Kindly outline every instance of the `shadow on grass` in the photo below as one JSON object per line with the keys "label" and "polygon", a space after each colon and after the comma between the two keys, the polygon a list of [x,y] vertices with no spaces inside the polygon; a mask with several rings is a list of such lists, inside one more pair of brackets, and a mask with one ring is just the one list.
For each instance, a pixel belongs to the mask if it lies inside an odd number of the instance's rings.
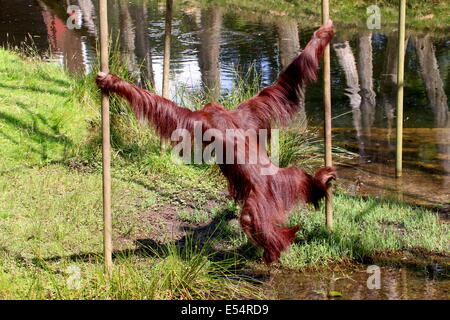
{"label": "shadow on grass", "polygon": [[[0,111],[0,119],[9,124],[16,127],[21,130],[36,135],[31,139],[38,141],[46,140],[46,141],[59,143],[69,145],[73,144],[71,140],[67,137],[63,135],[59,135],[59,130],[55,127],[49,127],[55,134],[54,136],[50,134],[42,131],[34,127],[15,117]],[[34,124],[37,116],[33,115]]]}
{"label": "shadow on grass", "polygon": [[[185,252],[189,253],[192,249],[192,255],[201,254],[207,256],[209,260],[214,261],[229,259],[236,261],[236,266],[243,266],[246,261],[259,259],[257,248],[255,248],[249,241],[235,249],[230,250],[222,249],[216,249],[213,241],[230,235],[230,231],[223,227],[228,223],[228,221],[235,218],[235,213],[225,208],[215,216],[209,223],[199,226],[184,226],[180,228],[186,233],[182,238],[170,242],[164,243],[149,238],[145,239],[136,239],[134,242],[137,247],[133,249],[115,250],[113,253],[113,259],[126,259],[132,257],[139,257],[146,258],[150,257],[159,258],[166,258],[170,254],[172,247],[176,249],[182,259],[189,259],[190,254],[184,254]],[[48,262],[57,262],[63,260],[67,260],[75,262],[80,262],[97,263],[103,260],[103,253],[93,252],[87,252],[64,256],[57,256],[46,258],[36,258],[32,259],[32,263],[36,266],[44,266]]]}
{"label": "shadow on grass", "polygon": [[[261,251],[248,241],[235,246],[228,246],[233,249],[226,249],[228,241],[238,239],[237,231],[230,227],[230,221],[236,218],[236,212],[225,208],[215,214],[213,219],[207,223],[199,226],[191,225],[186,225],[179,227],[186,235],[176,240],[165,243],[149,238],[135,240],[135,249],[115,250],[112,257],[117,260],[135,257],[147,258],[151,257],[164,259],[170,255],[174,247],[179,258],[187,260],[199,253],[212,261],[219,261],[229,259],[235,262],[236,270],[241,269],[249,262],[261,261]],[[377,265],[393,265],[392,261],[396,260],[395,267],[406,267],[412,269],[440,264],[449,257],[444,253],[431,252],[420,248],[409,249],[405,248],[394,251],[386,250],[378,250],[369,242],[367,243],[364,233],[360,232],[349,234],[339,229],[332,231],[328,230],[325,225],[318,224],[307,230],[301,230],[295,242],[296,246],[309,245],[316,243],[324,244],[330,252],[341,254],[346,258],[342,262],[353,262],[366,264],[375,261]],[[89,252],[63,256],[58,256],[41,259],[33,259],[33,264],[37,266],[45,266],[47,262],[56,262],[62,260],[78,262],[102,263],[103,259],[102,254],[98,252]],[[355,221],[362,223],[366,217],[377,207],[377,201],[368,206],[354,217]],[[406,254],[410,257],[406,260],[402,259]],[[423,259],[417,259],[420,255]]]}
{"label": "shadow on grass", "polygon": [[[39,155],[44,162],[48,159],[48,144],[46,143],[58,144],[64,147],[64,153],[66,152],[66,148],[73,147],[73,141],[65,135],[60,133],[60,128],[58,123],[50,124],[46,118],[37,112],[31,111],[29,106],[19,101],[16,100],[11,102],[30,116],[31,124],[17,117],[4,112],[0,111],[0,121],[7,125],[6,130],[0,130],[0,136],[16,145],[26,145],[27,149],[34,153]],[[8,131],[15,132],[19,132],[23,134],[22,139],[17,139],[14,136],[10,135]],[[39,124],[46,129],[45,131],[38,128]],[[8,99],[9,98],[1,94],[0,97]],[[32,145],[32,142],[36,143],[36,147]],[[8,126],[13,128],[15,130],[8,129]]]}
{"label": "shadow on grass", "polygon": [[6,89],[9,90],[19,90],[28,91],[47,94],[56,95],[63,97],[67,97],[67,93],[65,92],[49,89],[43,89],[27,86],[13,86],[2,84],[0,84],[0,88]]}
{"label": "shadow on grass", "polygon": [[70,87],[71,84],[67,81],[66,80],[56,79],[52,77],[51,78],[48,74],[41,72],[43,73],[39,73],[39,77],[43,80],[44,80],[48,82],[52,82],[62,87]]}

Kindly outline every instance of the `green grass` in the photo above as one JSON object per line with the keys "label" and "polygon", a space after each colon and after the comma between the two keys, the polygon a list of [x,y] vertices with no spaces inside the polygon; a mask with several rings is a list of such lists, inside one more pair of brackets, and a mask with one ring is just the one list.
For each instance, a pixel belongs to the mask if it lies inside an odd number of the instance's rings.
{"label": "green grass", "polygon": [[[93,85],[93,75],[70,77],[55,66],[28,59],[0,49],[0,94],[2,105],[0,118],[0,299],[169,299],[262,298],[260,288],[241,275],[240,269],[260,265],[262,251],[249,244],[236,219],[239,208],[221,193],[225,186],[222,179],[204,165],[179,165],[172,162],[169,154],[159,155],[158,142],[149,130],[139,127],[120,101],[112,100],[113,136],[113,214],[114,272],[109,283],[103,274],[102,253],[102,212],[98,93]],[[384,251],[421,250],[449,255],[449,226],[439,221],[431,211],[415,208],[393,201],[381,201],[337,194],[335,198],[335,230],[331,233],[324,228],[324,212],[298,209],[289,223],[302,225],[296,244],[282,257],[281,266],[295,269],[366,257]],[[71,289],[68,284],[79,269],[80,287]],[[296,159],[297,145],[286,148],[291,153],[289,163]],[[223,99],[235,100],[249,93],[237,92]],[[294,136],[289,143],[303,140]]]}
{"label": "green grass", "polygon": [[437,215],[425,209],[417,208],[393,200],[389,201],[382,201],[369,198],[353,197],[338,193],[334,198],[334,229],[331,233],[324,225],[325,214],[323,210],[318,211],[298,210],[291,218],[291,224],[300,225],[301,229],[297,235],[297,242],[288,253],[283,256],[282,263],[287,266],[295,268],[303,266],[318,266],[334,262],[349,260],[358,260],[385,252],[397,252],[415,250],[422,250],[426,252],[436,252],[449,253],[449,247],[450,229],[447,224],[439,222]]}
{"label": "green grass", "polygon": [[10,169],[38,165],[44,165],[49,163],[62,161],[67,158],[77,145],[81,143],[87,133],[85,119],[92,115],[92,111],[74,104],[70,99],[70,90],[72,82],[67,74],[61,71],[60,67],[53,65],[40,63],[35,60],[23,60],[17,55],[0,48],[0,103],[2,107],[0,111],[0,147],[1,151],[0,173]]}

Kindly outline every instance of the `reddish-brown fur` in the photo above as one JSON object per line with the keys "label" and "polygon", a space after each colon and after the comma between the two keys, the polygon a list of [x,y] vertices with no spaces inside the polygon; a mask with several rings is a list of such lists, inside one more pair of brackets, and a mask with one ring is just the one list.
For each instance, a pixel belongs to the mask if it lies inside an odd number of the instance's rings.
{"label": "reddish-brown fur", "polygon": [[[124,81],[112,74],[99,73],[96,80],[98,87],[105,91],[114,93],[128,100],[138,118],[147,120],[153,125],[161,137],[169,140],[173,130],[183,128],[192,133],[195,121],[201,121],[203,132],[212,128],[224,133],[226,129],[270,129],[273,124],[286,125],[298,110],[303,88],[306,83],[316,81],[320,58],[324,48],[330,41],[333,35],[333,28],[331,22],[316,31],[311,40],[297,58],[282,72],[275,83],[237,106],[236,110],[228,110],[216,103],[209,103],[202,110],[194,111],[180,107],[171,101]],[[243,206],[240,216],[240,223],[244,231],[253,243],[264,248],[263,259],[267,264],[278,260],[281,252],[293,242],[300,226],[285,227],[289,211],[299,202],[311,203],[318,208],[320,199],[324,197],[330,181],[336,177],[334,166],[319,169],[313,177],[297,167],[281,168],[273,175],[261,175],[261,168],[273,166],[268,157],[264,145],[258,143],[258,148],[262,157],[257,163],[234,164],[218,164],[228,182],[230,195]],[[222,143],[226,151],[226,145],[233,142],[223,139]],[[239,151],[235,151],[234,160],[238,155]],[[249,153],[246,147],[244,153]]]}

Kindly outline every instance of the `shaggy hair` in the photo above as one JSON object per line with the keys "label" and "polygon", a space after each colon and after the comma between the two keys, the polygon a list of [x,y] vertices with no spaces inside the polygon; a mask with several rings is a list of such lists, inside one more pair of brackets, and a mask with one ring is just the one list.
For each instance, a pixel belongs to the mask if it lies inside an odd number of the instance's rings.
{"label": "shaggy hair", "polygon": [[[298,110],[305,83],[316,81],[320,57],[333,36],[333,27],[331,21],[318,29],[306,47],[280,75],[274,84],[260,91],[257,95],[241,103],[233,110],[228,110],[218,103],[208,103],[203,109],[194,111],[178,106],[173,102],[122,80],[115,75],[100,72],[96,79],[97,86],[106,92],[114,93],[129,101],[137,118],[146,120],[154,126],[157,132],[162,138],[169,139],[175,129],[184,129],[191,133],[194,133],[194,123],[198,121],[202,124],[202,133],[211,128],[223,133],[220,143],[226,151],[228,145],[237,143],[226,138],[227,129],[257,130],[265,129],[270,130],[272,125],[286,125],[294,116]],[[336,179],[335,167],[326,167],[319,169],[313,177],[298,167],[278,168],[270,161],[264,143],[257,141],[257,151],[260,157],[256,163],[237,163],[236,159],[240,156],[249,156],[249,144],[245,141],[245,148],[234,148],[234,163],[219,162],[220,169],[228,181],[230,195],[243,206],[239,221],[248,238],[256,245],[264,248],[263,260],[268,264],[278,260],[281,252],[293,242],[300,226],[286,227],[289,212],[298,202],[311,203],[317,208],[320,200],[325,196],[330,180]],[[276,168],[275,173],[271,175],[263,175],[260,170],[265,168]]]}

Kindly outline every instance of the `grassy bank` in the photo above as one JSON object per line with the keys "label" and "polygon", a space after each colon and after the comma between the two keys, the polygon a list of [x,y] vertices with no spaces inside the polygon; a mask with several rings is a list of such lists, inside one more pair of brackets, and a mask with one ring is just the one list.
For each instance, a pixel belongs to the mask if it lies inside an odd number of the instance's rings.
{"label": "grassy bank", "polygon": [[[306,24],[319,25],[321,20],[321,1],[283,0],[257,1],[247,0],[189,0],[195,3],[200,3],[208,5],[219,5],[239,11],[262,15],[266,18],[273,17],[287,16]],[[382,28],[396,26],[398,22],[398,0],[358,0],[354,1],[346,0],[334,1],[330,3],[330,16],[337,25],[350,25],[359,26],[365,28],[368,15],[366,10],[369,6],[376,5],[380,7]],[[407,30],[419,32],[428,31],[433,31],[439,33],[448,33],[448,26],[450,23],[450,8],[445,0],[413,0],[407,2]]]}
{"label": "grassy bank", "polygon": [[[93,85],[93,74],[86,77],[72,77],[61,71],[59,67],[29,59],[25,60],[10,52],[0,49],[0,96],[2,108],[0,117],[0,298],[65,299],[177,299],[263,297],[260,287],[242,277],[242,270],[259,266],[262,253],[248,242],[237,223],[238,208],[224,196],[224,182],[207,166],[175,165],[168,154],[159,156],[158,142],[147,129],[140,128],[119,101],[112,101],[113,117],[113,193],[115,268],[113,279],[107,284],[102,271],[102,229],[101,172],[99,164],[98,94]],[[448,241],[450,233],[448,225],[440,223],[434,213],[392,201],[380,201],[338,194],[335,199],[336,220],[334,233],[324,229],[323,212],[306,209],[298,209],[289,222],[302,225],[295,245],[283,256],[279,267],[297,269],[368,257],[382,252],[415,251],[449,254]],[[238,93],[228,99],[236,99]]]}
{"label": "grassy bank", "polygon": [[1,79],[0,88],[0,103],[2,107],[0,113],[0,147],[2,151],[1,155],[0,172],[37,165],[39,166],[54,162],[60,162],[69,157],[75,146],[80,144],[87,133],[85,119],[94,113],[86,108],[81,114],[69,97],[72,82],[68,75],[55,66],[40,63],[36,60],[26,61],[1,49],[0,54],[1,65],[0,70]]}

